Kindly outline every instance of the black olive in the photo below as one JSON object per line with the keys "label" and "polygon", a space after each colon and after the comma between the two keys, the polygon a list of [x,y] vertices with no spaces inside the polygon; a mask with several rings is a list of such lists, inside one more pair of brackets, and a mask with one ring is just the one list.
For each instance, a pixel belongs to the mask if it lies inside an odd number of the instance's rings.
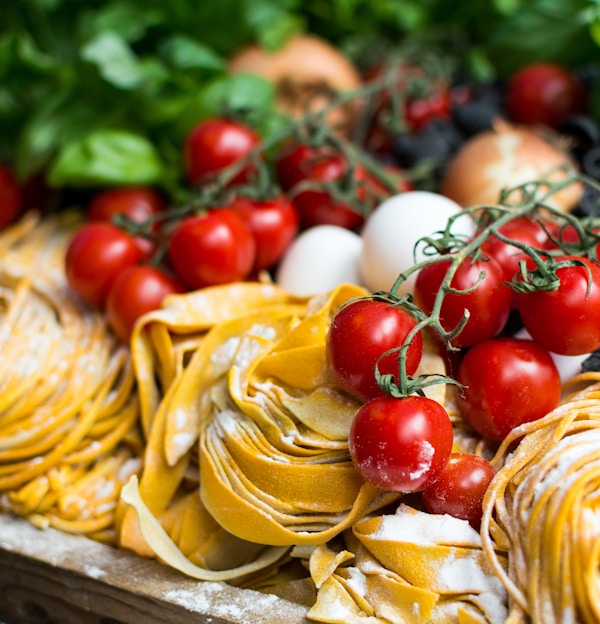
{"label": "black olive", "polygon": [[572,153],[578,160],[582,159],[586,152],[596,145],[600,145],[600,127],[594,119],[587,115],[572,115],[558,127],[558,132],[571,138],[573,142],[571,149]]}
{"label": "black olive", "polygon": [[454,104],[452,111],[452,118],[458,129],[467,137],[472,136],[480,132],[491,128],[495,118],[504,116],[502,97],[495,89],[490,88],[480,92],[476,92],[471,100],[466,102]]}
{"label": "black olive", "polygon": [[584,173],[600,181],[600,144],[593,147],[584,153],[581,158],[581,166]]}

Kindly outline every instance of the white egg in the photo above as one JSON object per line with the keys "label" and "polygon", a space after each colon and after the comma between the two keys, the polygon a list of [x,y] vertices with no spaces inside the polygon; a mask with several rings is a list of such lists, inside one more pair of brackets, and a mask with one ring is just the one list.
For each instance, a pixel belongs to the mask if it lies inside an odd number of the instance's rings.
{"label": "white egg", "polygon": [[[369,217],[362,231],[363,247],[359,263],[360,278],[365,286],[372,291],[390,290],[399,275],[423,259],[422,245],[415,251],[415,243],[424,236],[432,236],[435,232],[444,230],[450,217],[464,210],[459,204],[442,195],[427,191],[409,191],[389,198],[382,202]],[[455,221],[452,228],[452,233],[469,237],[474,232],[475,226],[469,215],[466,213]],[[398,292],[403,293],[412,290],[415,277],[414,272],[402,285]]]}
{"label": "white egg", "polygon": [[[549,352],[558,370],[562,382],[565,383],[581,372],[582,372],[582,363],[592,354],[577,355],[571,356],[558,354],[551,352]],[[524,329],[520,329],[515,335],[516,338],[531,340],[531,335]]]}
{"label": "white egg", "polygon": [[358,263],[363,244],[360,236],[354,232],[335,225],[319,225],[302,232],[292,243],[284,255],[277,269],[275,278],[277,283],[292,294],[306,296],[324,293],[344,283],[359,284]]}

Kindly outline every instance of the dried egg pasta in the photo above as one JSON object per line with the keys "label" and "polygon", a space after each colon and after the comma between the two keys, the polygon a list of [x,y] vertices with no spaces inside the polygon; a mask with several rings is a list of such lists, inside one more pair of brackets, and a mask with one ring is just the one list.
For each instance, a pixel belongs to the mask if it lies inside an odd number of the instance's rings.
{"label": "dried egg pasta", "polygon": [[34,214],[29,215],[0,235],[0,344],[3,356],[0,366],[0,509],[18,514],[40,527],[52,526],[65,531],[83,533],[102,541],[115,542],[115,515],[121,487],[140,467],[140,437],[137,430],[139,414],[134,375],[127,349],[117,343],[100,314],[89,311],[71,292],[64,277],[64,255],[68,240],[78,220],[70,215],[41,219]]}
{"label": "dried egg pasta", "polygon": [[[594,623],[600,620],[599,570],[600,566],[600,381],[600,373],[588,373],[576,377],[572,382],[595,382],[567,397],[556,409],[541,420],[523,425],[512,432],[499,448],[495,461],[501,466],[486,495],[482,528],[485,549],[498,577],[505,585],[510,597],[509,623],[531,622],[547,624],[573,622]],[[492,543],[492,539],[508,552],[508,569],[499,564]]]}

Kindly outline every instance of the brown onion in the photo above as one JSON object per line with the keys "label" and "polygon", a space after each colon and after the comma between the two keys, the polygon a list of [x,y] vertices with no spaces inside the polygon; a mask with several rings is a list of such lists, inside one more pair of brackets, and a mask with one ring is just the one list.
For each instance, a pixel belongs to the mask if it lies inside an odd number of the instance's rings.
{"label": "brown onion", "polygon": [[[350,61],[337,49],[326,41],[313,35],[297,35],[288,40],[284,46],[275,52],[269,52],[255,45],[243,49],[229,61],[229,71],[233,73],[249,73],[263,77],[275,83],[277,90],[277,103],[281,110],[294,117],[316,110],[328,104],[336,93],[357,89],[361,84],[360,74]],[[335,109],[329,119],[330,123],[347,125],[353,123],[357,110],[357,102],[351,102]]]}
{"label": "brown onion", "polygon": [[[568,178],[570,174],[560,167],[567,167],[572,173],[578,169],[575,161],[553,141],[542,136],[531,127],[512,125],[502,120],[497,120],[493,129],[479,133],[465,143],[447,165],[441,183],[440,192],[465,207],[480,205],[494,205],[499,202],[501,191],[525,183],[543,179],[553,182],[559,182]],[[575,182],[548,197],[545,203],[557,209],[567,212],[572,210],[579,202],[583,189],[581,183]]]}

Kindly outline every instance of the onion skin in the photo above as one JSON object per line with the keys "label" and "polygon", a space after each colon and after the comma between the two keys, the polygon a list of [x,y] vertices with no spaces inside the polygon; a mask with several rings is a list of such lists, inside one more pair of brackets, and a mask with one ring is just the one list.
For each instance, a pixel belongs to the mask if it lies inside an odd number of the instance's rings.
{"label": "onion skin", "polygon": [[[479,133],[465,143],[447,165],[440,187],[440,192],[466,208],[481,205],[495,205],[499,203],[501,190],[544,178],[555,183],[570,177],[568,172],[554,169],[564,165],[574,172],[578,169],[575,161],[552,142],[543,137],[531,127],[512,125],[498,119],[493,129]],[[558,210],[569,212],[575,208],[581,199],[583,187],[576,181],[550,196],[545,203]]]}
{"label": "onion skin", "polygon": [[[293,117],[298,117],[310,111],[315,111],[328,104],[336,93],[355,90],[361,86],[361,76],[352,63],[338,50],[328,42],[313,35],[296,35],[288,40],[284,46],[275,52],[269,52],[255,45],[244,48],[230,59],[228,69],[230,73],[248,73],[262,77],[274,83],[277,90],[277,104],[280,110]],[[358,107],[356,102],[350,102],[334,109],[327,119],[331,124],[347,129],[355,122]]]}

